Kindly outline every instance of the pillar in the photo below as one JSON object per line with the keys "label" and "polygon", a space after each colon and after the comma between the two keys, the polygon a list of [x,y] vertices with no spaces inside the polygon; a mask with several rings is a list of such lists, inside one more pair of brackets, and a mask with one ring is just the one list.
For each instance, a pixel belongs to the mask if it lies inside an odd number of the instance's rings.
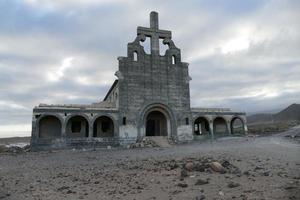
{"label": "pillar", "polygon": [[209,120],[209,131],[211,135],[211,138],[214,139],[214,132],[213,121],[211,120]]}
{"label": "pillar", "polygon": [[227,130],[227,134],[230,135],[232,134],[231,125],[230,121],[228,121],[226,122]]}
{"label": "pillar", "polygon": [[92,138],[93,136],[93,123],[89,122],[88,125],[89,123],[89,133],[88,138]]}
{"label": "pillar", "polygon": [[65,118],[63,120],[65,121],[62,122],[61,133],[61,138],[64,139],[66,138],[66,132],[67,124]]}

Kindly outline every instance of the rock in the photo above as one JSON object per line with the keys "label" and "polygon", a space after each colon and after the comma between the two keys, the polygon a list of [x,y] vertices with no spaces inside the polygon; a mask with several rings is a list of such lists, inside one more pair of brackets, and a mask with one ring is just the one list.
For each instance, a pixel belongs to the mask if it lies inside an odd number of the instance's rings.
{"label": "rock", "polygon": [[198,197],[197,195],[195,199],[198,200],[204,200],[206,198],[204,194],[200,194]]}
{"label": "rock", "polygon": [[230,166],[231,165],[229,161],[226,160],[222,162],[222,166],[226,168]]}
{"label": "rock", "polygon": [[209,180],[199,179],[198,179],[195,184],[196,185],[202,185],[210,183],[207,181]]}
{"label": "rock", "polygon": [[188,173],[186,169],[182,168],[180,172],[180,177],[183,178],[187,177],[188,175]]}
{"label": "rock", "polygon": [[240,184],[235,182],[229,182],[227,186],[230,188],[234,188],[240,186]]}
{"label": "rock", "polygon": [[242,173],[245,175],[248,176],[250,175],[250,172],[248,171],[246,171]]}
{"label": "rock", "polygon": [[217,193],[221,196],[224,196],[225,195],[223,191],[219,191],[219,193]]}
{"label": "rock", "polygon": [[188,184],[186,183],[178,183],[177,186],[184,188],[188,187]]}
{"label": "rock", "polygon": [[224,173],[226,171],[222,165],[218,162],[212,162],[210,165],[211,169],[216,172]]}
{"label": "rock", "polygon": [[65,186],[63,186],[61,187],[56,190],[60,191],[69,189],[71,187]]}
{"label": "rock", "polygon": [[194,166],[193,162],[190,162],[190,161],[185,164],[185,169],[189,171],[192,171]]}
{"label": "rock", "polygon": [[197,164],[195,165],[194,166],[194,171],[204,172],[207,167],[205,165],[201,164]]}

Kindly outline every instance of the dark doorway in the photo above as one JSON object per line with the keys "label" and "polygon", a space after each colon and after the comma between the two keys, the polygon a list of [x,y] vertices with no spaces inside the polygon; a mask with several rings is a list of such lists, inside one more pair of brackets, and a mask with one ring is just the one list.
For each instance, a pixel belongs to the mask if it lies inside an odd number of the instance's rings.
{"label": "dark doorway", "polygon": [[213,128],[215,136],[218,135],[223,135],[228,134],[227,126],[226,121],[223,117],[216,117],[213,122]]}
{"label": "dark doorway", "polygon": [[62,126],[60,121],[57,117],[53,116],[46,116],[42,118],[39,123],[39,137],[42,138],[60,138],[61,136],[61,126]]}
{"label": "dark doorway", "polygon": [[196,119],[194,123],[194,134],[197,135],[204,135],[209,134],[209,123],[207,119],[203,117],[200,117]]}
{"label": "dark doorway", "polygon": [[94,123],[93,133],[93,137],[114,137],[114,124],[112,119],[106,116],[101,116],[97,118]]}
{"label": "dark doorway", "polygon": [[79,138],[88,137],[89,135],[89,124],[87,120],[87,119],[82,116],[74,116],[70,118],[67,123],[66,132],[67,137],[74,138]]}
{"label": "dark doorway", "polygon": [[153,111],[149,113],[146,119],[146,136],[167,136],[167,120],[164,114],[158,111]]}

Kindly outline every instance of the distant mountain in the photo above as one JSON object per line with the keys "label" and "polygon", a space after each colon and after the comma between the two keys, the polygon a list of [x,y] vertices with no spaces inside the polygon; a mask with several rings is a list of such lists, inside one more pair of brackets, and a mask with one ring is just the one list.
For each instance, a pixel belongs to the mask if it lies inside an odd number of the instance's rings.
{"label": "distant mountain", "polygon": [[275,114],[267,113],[263,113],[251,115],[247,117],[247,120],[248,124],[259,123],[269,122],[280,121],[300,121],[300,104],[293,104]]}
{"label": "distant mountain", "polygon": [[291,105],[274,115],[275,120],[278,121],[283,121],[296,120],[300,120],[300,104],[293,104]]}
{"label": "distant mountain", "polygon": [[268,122],[273,120],[273,114],[265,113],[259,113],[261,114],[256,114],[248,116],[247,117],[247,123],[249,124],[261,122]]}

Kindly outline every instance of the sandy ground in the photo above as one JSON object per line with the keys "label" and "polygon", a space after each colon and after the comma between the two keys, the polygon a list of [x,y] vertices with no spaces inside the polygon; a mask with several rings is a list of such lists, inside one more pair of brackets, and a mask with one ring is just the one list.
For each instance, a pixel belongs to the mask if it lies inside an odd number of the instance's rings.
{"label": "sandy ground", "polygon": [[[170,199],[270,199],[300,199],[300,143],[294,138],[285,136],[300,132],[300,126],[288,132],[279,134],[261,137],[233,137],[221,138],[213,142],[209,141],[195,141],[191,143],[178,145],[167,148],[108,149],[88,150],[66,150],[47,152],[32,152],[16,154],[0,154],[0,199],[24,200],[29,199],[47,199],[51,200],[66,199]],[[208,165],[214,160],[224,164],[226,172],[222,173],[213,171]]]}

